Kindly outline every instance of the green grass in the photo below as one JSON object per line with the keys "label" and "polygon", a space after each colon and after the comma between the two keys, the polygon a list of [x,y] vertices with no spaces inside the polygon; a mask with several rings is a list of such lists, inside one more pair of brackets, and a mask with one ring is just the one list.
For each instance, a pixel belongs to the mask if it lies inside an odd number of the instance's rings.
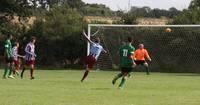
{"label": "green grass", "polygon": [[[13,80],[9,79],[4,80],[0,78],[0,105],[200,105],[200,75],[196,74],[159,73],[153,73],[148,76],[143,73],[132,73],[133,77],[128,80],[124,89],[120,91],[117,87],[120,81],[114,87],[111,83],[113,76],[119,72],[100,71],[96,72],[92,72],[87,80],[83,83],[80,82],[81,76],[82,78],[83,71],[63,71],[59,70],[49,71],[45,71],[38,70],[36,73],[36,80],[29,80],[28,75],[29,75],[27,70],[25,74],[26,75],[25,79],[18,78]],[[4,73],[1,69],[0,74]]]}

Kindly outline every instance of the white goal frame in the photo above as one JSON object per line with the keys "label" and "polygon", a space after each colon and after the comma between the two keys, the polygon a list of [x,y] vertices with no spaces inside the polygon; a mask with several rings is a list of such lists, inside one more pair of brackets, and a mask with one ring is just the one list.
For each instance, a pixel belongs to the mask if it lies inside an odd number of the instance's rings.
{"label": "white goal frame", "polygon": [[[89,40],[92,34],[91,31],[92,27],[167,27],[165,28],[170,27],[200,27],[200,24],[195,25],[191,24],[187,25],[188,24],[182,25],[130,25],[116,24],[88,24],[88,34],[87,32]],[[90,51],[90,44],[88,41],[87,46],[87,55],[89,55]]]}

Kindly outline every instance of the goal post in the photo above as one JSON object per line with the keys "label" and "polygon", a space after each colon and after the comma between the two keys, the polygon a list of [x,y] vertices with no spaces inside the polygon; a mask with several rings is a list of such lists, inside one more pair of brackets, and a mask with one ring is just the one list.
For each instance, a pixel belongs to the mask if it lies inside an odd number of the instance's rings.
{"label": "goal post", "polygon": [[[91,27],[92,26],[88,25],[88,36],[89,40],[91,36]],[[90,44],[91,43],[87,42],[87,55],[89,55],[90,51]]]}
{"label": "goal post", "polygon": [[[122,41],[125,41],[126,37],[131,36],[134,40],[133,45],[137,48],[138,43],[144,43],[147,50],[149,50],[151,56],[152,56],[153,60],[151,63],[153,71],[176,72],[200,72],[197,68],[200,67],[200,64],[196,62],[200,62],[200,43],[199,45],[200,37],[200,25],[132,25],[112,24],[88,24],[88,37],[94,37],[99,36],[102,40],[101,44],[107,49],[109,53],[106,57],[101,56],[106,54],[101,54],[99,59],[97,63],[97,65],[103,64],[102,67],[111,63],[110,68],[108,69],[120,67],[119,66],[119,61],[117,52],[120,45]],[[87,49],[87,53],[88,55],[90,51],[90,45],[88,42]],[[172,32],[168,32],[164,29],[168,28],[172,29]],[[98,34],[93,34],[97,32],[98,31]],[[194,54],[193,53],[197,55],[191,55],[189,54]],[[193,62],[194,64],[191,63]]]}

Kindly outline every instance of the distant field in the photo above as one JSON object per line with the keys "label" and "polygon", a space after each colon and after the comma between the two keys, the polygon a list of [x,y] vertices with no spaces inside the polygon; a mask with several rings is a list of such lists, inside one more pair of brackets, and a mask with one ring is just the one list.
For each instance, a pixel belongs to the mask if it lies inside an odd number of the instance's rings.
{"label": "distant field", "polygon": [[[143,73],[132,73],[133,77],[128,80],[124,89],[120,90],[115,86],[111,85],[111,81],[114,75],[119,72],[103,71],[92,72],[89,76],[88,80],[82,83],[80,81],[83,71],[60,71],[62,70],[47,71],[38,70],[36,73],[36,80],[29,80],[28,76],[29,71],[26,71],[26,77],[22,80],[18,78],[14,80],[8,79],[6,80],[0,79],[0,105],[200,105],[200,74],[193,74],[161,73],[153,73],[148,76]],[[2,75],[3,71],[1,69],[0,74]]]}

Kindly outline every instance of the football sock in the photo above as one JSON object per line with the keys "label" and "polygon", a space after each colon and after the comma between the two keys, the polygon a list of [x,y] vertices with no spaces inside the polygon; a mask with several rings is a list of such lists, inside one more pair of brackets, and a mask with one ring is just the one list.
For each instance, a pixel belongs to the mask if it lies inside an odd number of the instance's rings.
{"label": "football sock", "polygon": [[21,74],[21,78],[23,78],[24,70],[25,72],[25,67],[23,67]]}
{"label": "football sock", "polygon": [[15,68],[13,64],[12,66],[12,71],[15,76],[16,73]]}
{"label": "football sock", "polygon": [[122,73],[119,73],[118,75],[114,77],[113,81],[115,81],[120,78],[122,77]]}
{"label": "football sock", "polygon": [[131,75],[132,74],[128,73],[128,77],[131,77]]}
{"label": "football sock", "polygon": [[81,80],[82,83],[87,76],[88,76],[89,72],[90,71],[85,71],[84,75]]}
{"label": "football sock", "polygon": [[126,81],[125,77],[123,77],[119,86],[119,87],[123,87]]}
{"label": "football sock", "polygon": [[145,67],[146,71],[146,74],[149,75],[150,74],[149,71],[149,67],[147,66]]}
{"label": "football sock", "polygon": [[8,70],[9,70],[7,66],[4,71],[4,75],[2,76],[6,77]]}
{"label": "football sock", "polygon": [[30,76],[33,77],[34,69],[30,69]]}
{"label": "football sock", "polygon": [[11,65],[9,68],[9,76],[12,75],[13,70]]}
{"label": "football sock", "polygon": [[16,71],[14,69],[13,72],[14,76],[16,73]]}

